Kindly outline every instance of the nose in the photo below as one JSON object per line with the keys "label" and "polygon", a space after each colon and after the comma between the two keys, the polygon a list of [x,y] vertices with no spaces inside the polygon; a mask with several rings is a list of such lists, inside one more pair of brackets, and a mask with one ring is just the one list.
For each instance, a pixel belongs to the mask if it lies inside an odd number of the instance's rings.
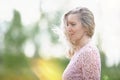
{"label": "nose", "polygon": [[68,32],[72,32],[72,30],[71,26],[67,26],[67,30]]}

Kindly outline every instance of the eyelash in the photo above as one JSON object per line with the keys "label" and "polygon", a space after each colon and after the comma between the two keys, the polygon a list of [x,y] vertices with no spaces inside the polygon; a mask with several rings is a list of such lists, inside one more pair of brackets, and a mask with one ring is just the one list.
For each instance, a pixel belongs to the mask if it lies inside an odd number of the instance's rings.
{"label": "eyelash", "polygon": [[72,24],[70,25],[75,26],[77,24]]}
{"label": "eyelash", "polygon": [[72,25],[70,26],[75,26],[77,24],[72,23],[71,24],[67,24],[67,26]]}

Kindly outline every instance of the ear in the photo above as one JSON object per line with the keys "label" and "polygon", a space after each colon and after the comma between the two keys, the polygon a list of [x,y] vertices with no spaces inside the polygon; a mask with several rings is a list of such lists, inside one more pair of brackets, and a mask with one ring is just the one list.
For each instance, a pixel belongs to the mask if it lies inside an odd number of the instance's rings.
{"label": "ear", "polygon": [[87,34],[88,34],[88,29],[84,28],[84,33]]}

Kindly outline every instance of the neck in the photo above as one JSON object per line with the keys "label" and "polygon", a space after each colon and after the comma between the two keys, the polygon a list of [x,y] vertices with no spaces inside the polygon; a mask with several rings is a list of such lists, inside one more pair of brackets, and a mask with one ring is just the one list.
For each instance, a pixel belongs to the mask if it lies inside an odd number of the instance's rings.
{"label": "neck", "polygon": [[82,39],[76,41],[76,44],[74,46],[75,52],[79,50],[84,46],[90,41],[90,37],[86,36],[83,36]]}

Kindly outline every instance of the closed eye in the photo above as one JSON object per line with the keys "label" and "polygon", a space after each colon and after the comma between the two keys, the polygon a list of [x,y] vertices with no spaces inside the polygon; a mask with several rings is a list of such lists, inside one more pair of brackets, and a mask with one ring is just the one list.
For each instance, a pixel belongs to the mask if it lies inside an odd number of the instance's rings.
{"label": "closed eye", "polygon": [[75,23],[71,23],[71,26],[75,26],[76,24]]}
{"label": "closed eye", "polygon": [[67,26],[69,26],[74,27],[76,24],[77,23],[69,22],[68,21]]}

